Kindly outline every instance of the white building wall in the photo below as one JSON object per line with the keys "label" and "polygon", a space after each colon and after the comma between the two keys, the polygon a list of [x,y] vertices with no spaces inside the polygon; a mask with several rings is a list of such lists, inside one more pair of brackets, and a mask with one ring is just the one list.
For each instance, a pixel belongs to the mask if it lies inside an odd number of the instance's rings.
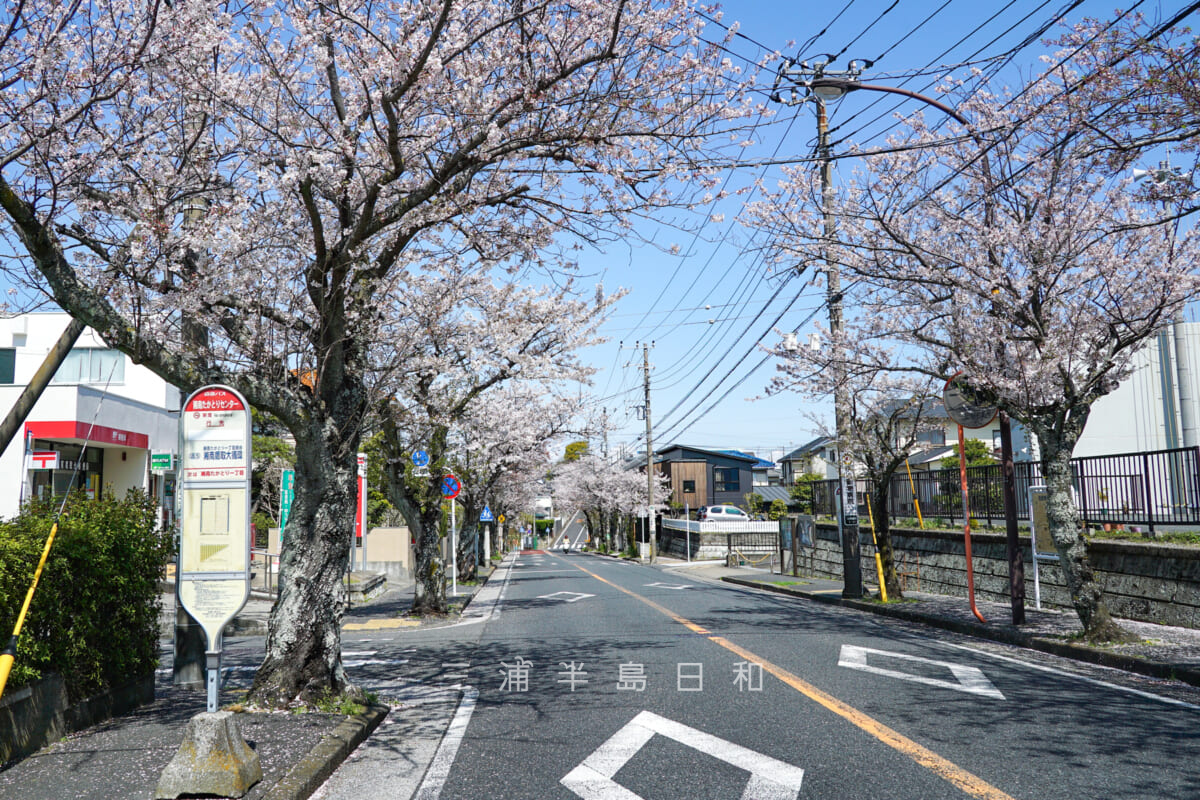
{"label": "white building wall", "polygon": [[1134,357],[1135,370],[1117,389],[1094,404],[1087,425],[1073,455],[1077,457],[1151,451],[1200,444],[1196,425],[1200,418],[1200,371],[1196,369],[1200,355],[1200,324],[1179,322],[1172,325],[1150,341]]}
{"label": "white building wall", "polygon": [[[88,449],[103,451],[103,483],[120,497],[131,488],[152,489],[148,463],[149,452],[175,452],[178,448],[178,412],[182,394],[153,373],[122,355],[124,375],[118,380],[95,383],[50,383],[28,417],[26,423],[76,423],[97,437],[97,431],[108,429],[145,435],[146,447],[122,441],[122,435],[110,435],[106,441],[88,441]],[[0,385],[0,413],[7,413],[68,324],[70,317],[64,313],[37,313],[0,321],[0,347],[15,347],[13,385]],[[0,455],[0,518],[10,518],[18,512],[21,499],[29,494],[32,474],[25,469],[23,429]],[[105,343],[87,328],[76,343],[75,348],[106,348]],[[83,434],[50,438],[65,444],[83,444]]]}

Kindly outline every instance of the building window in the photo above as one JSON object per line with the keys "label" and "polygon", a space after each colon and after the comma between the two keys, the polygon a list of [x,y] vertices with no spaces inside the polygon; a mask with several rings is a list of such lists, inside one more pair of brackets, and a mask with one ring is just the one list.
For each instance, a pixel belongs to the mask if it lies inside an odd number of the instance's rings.
{"label": "building window", "polygon": [[935,429],[931,430],[920,431],[916,438],[918,443],[927,445],[942,446],[946,445],[946,434],[944,429]]}
{"label": "building window", "polygon": [[1002,449],[1001,433],[998,429],[993,432],[993,450],[998,451]]}
{"label": "building window", "polygon": [[5,384],[12,385],[15,381],[15,356],[16,352],[15,348],[0,348],[0,384]]}
{"label": "building window", "polygon": [[739,470],[735,468],[714,468],[713,472],[715,492],[740,492]]}
{"label": "building window", "polygon": [[684,480],[682,483],[682,489],[683,493],[690,493],[694,494],[696,490],[695,487],[695,480]]}
{"label": "building window", "polygon": [[78,348],[71,351],[54,376],[53,383],[115,384],[124,383],[124,356],[120,351],[98,348]]}

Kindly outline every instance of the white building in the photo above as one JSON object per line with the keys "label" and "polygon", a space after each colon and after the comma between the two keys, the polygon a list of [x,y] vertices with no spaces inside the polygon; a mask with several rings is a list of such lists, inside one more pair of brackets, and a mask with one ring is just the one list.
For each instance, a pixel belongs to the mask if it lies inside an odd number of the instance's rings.
{"label": "white building", "polygon": [[[26,420],[25,425],[0,456],[0,518],[14,517],[24,497],[60,495],[70,488],[81,488],[91,495],[102,489],[121,496],[131,488],[141,488],[159,499],[166,522],[174,505],[174,475],[151,473],[149,454],[177,451],[180,392],[147,369],[133,364],[127,356],[107,347],[89,327],[79,339]],[[0,407],[6,415],[71,319],[66,313],[34,313],[0,321]],[[49,468],[54,456],[25,457],[26,443],[35,454],[57,454],[57,468]]]}
{"label": "white building", "polygon": [[1134,357],[1135,371],[1117,389],[1094,404],[1083,434],[1074,451],[1076,457],[1142,452],[1200,445],[1200,323],[1175,322],[1149,341]]}

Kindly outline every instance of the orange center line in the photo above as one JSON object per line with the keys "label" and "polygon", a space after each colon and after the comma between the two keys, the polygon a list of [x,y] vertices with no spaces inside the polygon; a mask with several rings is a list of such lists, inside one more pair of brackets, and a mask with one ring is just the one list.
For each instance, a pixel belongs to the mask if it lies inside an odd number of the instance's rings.
{"label": "orange center line", "polygon": [[692,631],[704,635],[711,641],[737,655],[747,662],[760,664],[765,671],[820,705],[954,785],[967,794],[981,800],[1015,800],[1010,795],[913,740],[804,680],[793,673],[768,661],[722,637],[711,634],[708,630],[643,596],[616,584],[580,566],[573,564],[580,571],[638,600]]}

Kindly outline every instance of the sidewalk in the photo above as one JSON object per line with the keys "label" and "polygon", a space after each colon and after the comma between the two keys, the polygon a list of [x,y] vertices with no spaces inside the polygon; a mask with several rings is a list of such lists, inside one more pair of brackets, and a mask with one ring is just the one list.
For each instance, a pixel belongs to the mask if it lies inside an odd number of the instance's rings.
{"label": "sidewalk", "polygon": [[[1094,664],[1111,667],[1161,679],[1174,679],[1200,687],[1200,630],[1120,619],[1116,621],[1139,638],[1132,644],[1093,646],[1078,639],[1083,629],[1075,612],[1048,609],[1034,610],[1032,598],[1027,599],[1025,625],[1013,626],[1011,604],[978,600],[976,606],[988,623],[982,623],[972,614],[967,598],[905,591],[903,602],[883,604],[876,599],[842,599],[842,581],[808,576],[793,577],[746,567],[729,568],[722,562],[688,562],[667,558],[658,560],[665,567],[705,579],[730,583],[850,608],[1010,644]],[[877,587],[867,586],[877,597]]]}
{"label": "sidewalk", "polygon": [[[163,666],[156,676],[156,700],[132,712],[70,735],[0,772],[0,797],[27,800],[112,800],[151,800],[160,775],[179,747],[187,720],[206,709],[206,694],[172,687],[170,669]],[[308,712],[241,713],[238,717],[243,736],[259,755],[264,778],[247,793],[246,800],[302,800],[309,797],[386,716],[396,717],[402,726],[409,715],[422,724],[428,712],[419,705],[394,703],[372,707],[359,716]],[[404,618],[413,600],[413,585],[393,586],[375,600],[346,609],[343,631],[395,628],[435,627],[453,622],[457,614],[446,620],[417,621]],[[253,594],[228,637],[264,636],[273,600]],[[174,594],[163,592],[161,645],[169,654],[174,622]],[[237,701],[246,687],[244,683],[221,690],[221,706]],[[478,586],[460,586],[455,603],[465,605],[485,581]]]}

